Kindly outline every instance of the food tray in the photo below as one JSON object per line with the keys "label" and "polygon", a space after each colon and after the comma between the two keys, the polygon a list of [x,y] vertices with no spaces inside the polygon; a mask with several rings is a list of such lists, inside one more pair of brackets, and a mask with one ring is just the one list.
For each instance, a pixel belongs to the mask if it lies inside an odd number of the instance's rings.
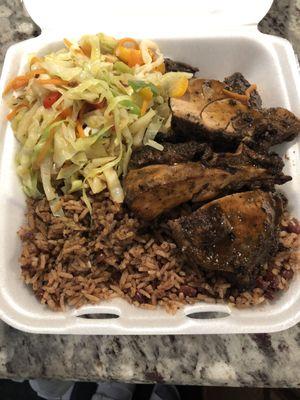
{"label": "food tray", "polygon": [[[68,19],[70,4],[67,0],[53,1],[25,0],[25,5],[33,18],[42,28],[42,36],[11,46],[7,53],[0,83],[0,92],[11,77],[22,72],[29,53],[36,52],[42,54],[58,48],[62,43],[61,39],[77,37],[84,33],[102,31],[108,34],[119,36],[149,37],[157,41],[166,56],[198,66],[202,77],[221,79],[236,71],[242,72],[249,81],[257,83],[265,106],[284,106],[299,115],[300,105],[300,83],[296,60],[291,44],[284,39],[262,34],[257,29],[257,23],[272,5],[270,0],[243,1],[229,0],[225,3],[219,0],[195,2],[190,0],[182,11],[175,1],[170,9],[169,2],[153,1],[151,7],[134,0],[130,4],[117,0],[112,5],[93,0],[85,0],[85,19],[77,2],[72,2],[72,15]],[[287,292],[271,303],[250,309],[231,309],[225,305],[200,303],[185,307],[172,316],[161,310],[145,310],[136,308],[119,299],[64,312],[52,312],[40,304],[21,280],[18,259],[20,252],[20,244],[16,232],[24,221],[25,199],[15,172],[14,157],[17,144],[10,127],[4,118],[8,111],[3,104],[0,111],[0,275],[0,318],[15,328],[34,333],[73,334],[193,334],[270,332],[286,329],[300,321],[300,274],[295,276]],[[290,212],[300,218],[300,200],[298,195],[300,186],[300,137],[293,142],[280,146],[280,154],[287,154],[285,172],[294,178],[281,189],[288,197]],[[59,16],[55,11],[60,8]],[[106,15],[103,19],[98,15]]]}

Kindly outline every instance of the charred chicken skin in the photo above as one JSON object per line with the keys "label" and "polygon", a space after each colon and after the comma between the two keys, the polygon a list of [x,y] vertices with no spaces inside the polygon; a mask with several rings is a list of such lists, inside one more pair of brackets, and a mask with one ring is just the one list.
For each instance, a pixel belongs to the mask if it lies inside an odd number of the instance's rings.
{"label": "charred chicken skin", "polygon": [[[172,131],[171,138],[176,141],[193,140],[222,144],[224,146],[233,147],[243,142],[256,149],[267,149],[271,146],[294,139],[300,131],[300,120],[291,112],[281,107],[267,109],[253,108],[254,104],[257,108],[260,102],[258,97],[252,91],[249,101],[245,101],[245,96],[233,91],[228,84],[216,80],[192,79],[184,96],[180,98],[172,98],[170,102],[172,113]],[[237,90],[235,80],[231,78],[228,82]]]}
{"label": "charred chicken skin", "polygon": [[187,261],[204,269],[234,274],[240,283],[245,283],[251,281],[250,275],[255,267],[263,265],[277,250],[279,224],[284,208],[285,201],[282,196],[277,193],[264,192],[260,190],[238,193],[215,200],[203,206],[191,214],[169,222],[170,227],[174,238],[180,248],[187,256]]}
{"label": "charred chicken skin", "polygon": [[282,160],[276,154],[268,155],[258,154],[244,145],[240,146],[236,153],[213,153],[207,148],[201,147],[202,152],[205,156],[202,160],[195,162],[181,162],[177,163],[180,152],[174,152],[176,145],[166,146],[165,156],[158,155],[158,161],[156,161],[154,150],[146,150],[139,153],[139,157],[133,156],[133,163],[141,165],[147,165],[140,168],[131,169],[125,178],[124,185],[126,193],[126,201],[129,207],[142,219],[151,220],[163,213],[183,203],[190,201],[202,203],[227,194],[244,189],[264,187],[273,188],[274,184],[282,184],[291,179],[281,172],[283,165]]}

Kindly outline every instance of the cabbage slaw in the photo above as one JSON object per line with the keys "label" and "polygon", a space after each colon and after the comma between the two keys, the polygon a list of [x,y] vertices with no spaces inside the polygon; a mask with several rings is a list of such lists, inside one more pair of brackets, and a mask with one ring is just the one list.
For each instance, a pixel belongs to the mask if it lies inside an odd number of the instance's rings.
{"label": "cabbage slaw", "polygon": [[60,195],[81,191],[83,199],[91,211],[89,199],[87,193],[96,194],[107,188],[114,202],[122,203],[125,197],[120,179],[127,174],[128,165],[134,147],[147,145],[163,151],[163,146],[155,141],[156,133],[169,130],[171,115],[168,103],[170,97],[180,97],[185,93],[191,74],[180,72],[165,72],[163,55],[155,42],[143,40],[139,43],[130,38],[118,40],[102,34],[84,36],[77,42],[71,43],[68,39],[64,40],[65,48],[41,57],[30,55],[28,72],[14,79],[8,83],[3,93],[11,110],[7,117],[10,121],[15,135],[20,144],[20,148],[17,154],[17,171],[26,195],[35,199],[45,194],[54,215],[59,216],[64,215],[59,201]]}

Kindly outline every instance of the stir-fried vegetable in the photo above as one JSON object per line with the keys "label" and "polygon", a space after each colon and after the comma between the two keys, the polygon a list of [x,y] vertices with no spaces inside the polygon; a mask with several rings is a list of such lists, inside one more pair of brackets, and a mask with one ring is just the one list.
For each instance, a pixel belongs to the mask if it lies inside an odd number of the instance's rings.
{"label": "stir-fried vegetable", "polygon": [[164,58],[156,43],[146,40],[139,42],[129,37],[120,40],[101,34],[83,36],[77,43],[64,38],[65,48],[43,56],[33,55],[29,60],[27,72],[20,76],[13,78],[6,86],[3,93],[11,110],[7,116],[12,125],[16,137],[20,143],[20,149],[17,156],[17,172],[22,182],[24,192],[31,197],[38,197],[45,193],[54,215],[62,215],[59,198],[61,194],[81,191],[84,200],[89,207],[89,193],[98,193],[107,188],[115,202],[123,202],[124,196],[121,179],[126,173],[132,152],[134,146],[148,145],[162,151],[163,146],[154,140],[158,131],[166,131],[170,123],[169,97],[181,97],[186,91],[191,74],[183,73],[165,73]]}

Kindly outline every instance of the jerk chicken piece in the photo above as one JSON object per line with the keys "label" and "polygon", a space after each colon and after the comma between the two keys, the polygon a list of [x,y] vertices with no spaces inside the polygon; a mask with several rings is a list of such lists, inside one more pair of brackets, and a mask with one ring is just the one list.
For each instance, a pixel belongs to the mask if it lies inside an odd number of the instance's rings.
{"label": "jerk chicken piece", "polygon": [[181,163],[189,161],[205,160],[212,157],[212,151],[208,144],[193,141],[178,143],[177,144],[165,142],[163,151],[158,150],[149,146],[143,146],[135,150],[132,154],[129,166],[129,169],[140,168],[144,166],[156,164],[170,164]]}
{"label": "jerk chicken piece", "polygon": [[195,79],[190,80],[188,90],[182,98],[173,98],[169,101],[172,112],[172,135],[177,141],[194,140],[209,142],[217,142],[228,148],[233,148],[243,141],[253,148],[262,148],[266,149],[273,145],[294,139],[300,130],[300,120],[294,114],[283,108],[258,109],[250,107],[245,97],[235,93],[230,95],[233,90],[228,91],[230,82],[235,89],[238,81],[230,78],[226,83],[215,80]]}
{"label": "jerk chicken piece", "polygon": [[181,217],[168,223],[174,238],[182,252],[186,254],[188,261],[192,264],[208,270],[228,273],[234,277],[236,282],[242,285],[248,285],[252,280],[254,268],[262,265],[277,251],[279,223],[284,210],[285,200],[280,194],[257,190],[248,192],[234,194],[213,201],[203,206],[188,216]]}
{"label": "jerk chicken piece", "polygon": [[125,199],[129,207],[142,219],[151,220],[163,213],[187,201],[201,202],[208,201],[225,194],[231,193],[238,190],[261,187],[272,188],[274,184],[282,184],[291,179],[282,173],[283,162],[276,154],[268,155],[259,155],[242,144],[236,153],[213,154],[200,162],[187,162],[168,165],[162,164],[148,165],[142,168],[130,170],[125,179],[124,184],[126,195]]}
{"label": "jerk chicken piece", "polygon": [[199,69],[188,64],[182,62],[174,61],[168,58],[165,58],[164,60],[165,64],[166,72],[185,72],[194,74],[199,71]]}

